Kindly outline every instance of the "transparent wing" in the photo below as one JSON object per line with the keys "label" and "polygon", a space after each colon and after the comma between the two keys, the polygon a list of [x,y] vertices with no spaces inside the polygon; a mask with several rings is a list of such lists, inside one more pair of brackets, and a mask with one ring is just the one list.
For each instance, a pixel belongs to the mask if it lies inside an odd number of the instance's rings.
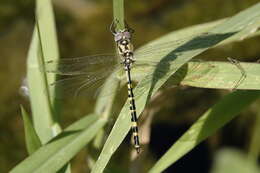
{"label": "transparent wing", "polygon": [[140,57],[145,57],[150,56],[150,55],[155,53],[158,54],[162,54],[171,50],[178,48],[178,46],[182,46],[184,47],[179,47],[179,51],[184,51],[186,50],[202,48],[206,46],[214,41],[216,41],[225,36],[221,35],[211,34],[206,32],[199,35],[190,35],[181,39],[177,39],[170,41],[163,42],[158,44],[154,43],[149,44],[143,47],[142,48],[142,49],[135,51],[135,56],[139,58]]}
{"label": "transparent wing", "polygon": [[[102,55],[97,55],[81,57],[77,58],[66,58],[60,59],[57,61],[49,61],[45,63],[45,71],[62,75],[76,75],[93,73],[97,70],[95,69],[105,68],[108,66],[115,65],[113,64],[118,64],[120,59],[118,58],[113,54],[100,54]],[[138,57],[137,61],[140,57],[145,57],[141,59],[143,59],[147,56],[149,56],[154,53],[162,52],[168,52],[170,48],[171,49],[186,42],[189,42],[191,46],[192,45],[197,45],[203,41],[206,42],[206,41],[214,39],[214,36],[210,35],[210,37],[208,33],[202,33],[204,34],[193,36],[191,35],[187,37],[183,38],[179,40],[175,40],[158,44],[150,44],[146,46],[141,50],[137,50],[134,55],[134,57]],[[148,59],[147,62],[149,61]]]}
{"label": "transparent wing", "polygon": [[[68,97],[66,98],[85,97],[95,97],[100,89],[103,85],[107,77],[112,74],[113,70],[111,69],[110,71],[106,71],[106,73],[103,73],[103,76],[101,75],[96,76],[92,75],[82,75],[72,76],[62,79],[56,81],[48,86],[52,89],[54,89],[59,93],[54,97],[58,98],[63,98]],[[114,77],[115,80],[119,80],[118,78]],[[106,93],[106,95],[113,94],[111,93]]]}
{"label": "transparent wing", "polygon": [[[185,64],[174,73],[167,81],[162,87],[163,88],[172,87],[182,85],[194,81],[198,80],[203,77],[207,76],[208,80],[213,80],[215,76],[213,75],[216,73],[210,73],[215,70],[215,66],[209,62],[201,60],[191,60],[189,65]],[[139,90],[145,92],[143,91],[147,90],[146,85],[148,83],[152,83],[148,86],[153,86],[156,82],[168,72],[167,68],[168,64],[163,62],[161,65],[161,67],[153,71],[149,74],[145,73],[139,73],[138,77],[133,79],[137,79],[137,81],[144,80],[142,81],[142,85],[138,85]],[[150,70],[152,69],[152,66],[149,66]],[[155,67],[157,66],[155,63]]]}
{"label": "transparent wing", "polygon": [[[120,65],[120,59],[114,55],[110,54],[104,54],[102,55],[98,55],[67,59],[61,59],[57,61],[49,61],[45,63],[45,71],[48,73],[55,73],[60,75],[71,76],[68,78],[64,78],[57,81],[49,86],[55,88],[65,94],[65,96],[80,96],[91,95],[96,92],[93,91],[98,89],[103,85],[104,81],[115,69],[118,70],[119,68],[124,69]],[[160,44],[151,44],[147,46],[141,51],[136,51],[134,55],[138,58],[134,64],[132,68],[132,75],[134,80],[137,76],[137,81],[139,80],[138,76],[142,76],[142,71],[148,71],[152,68],[156,68],[157,74],[164,74],[166,68],[170,65],[166,62],[159,62],[157,61],[153,62],[146,58],[147,57],[154,53],[162,53],[167,52],[171,49],[186,42],[187,42],[189,46],[204,46],[197,43],[206,43],[209,41],[214,40],[214,36],[208,36],[208,33],[204,33],[199,36],[189,36],[180,40],[174,40],[169,42],[165,42]],[[115,74],[115,80],[121,79]]]}
{"label": "transparent wing", "polygon": [[[122,68],[120,63],[118,63],[118,59],[114,55],[110,55],[106,54],[107,55],[98,55],[90,56],[75,58],[71,58],[61,59],[57,61],[49,61],[45,63],[45,70],[48,74],[53,73],[63,76],[58,78],[57,82],[51,83],[49,87],[57,91],[54,97],[58,98],[71,97],[82,97],[80,96],[87,97],[85,96],[91,97],[95,96],[99,90],[103,85],[107,77],[111,75],[114,72],[118,71]],[[114,73],[113,76],[115,80],[120,80],[120,76],[117,75],[117,73]]]}
{"label": "transparent wing", "polygon": [[55,73],[59,75],[75,75],[88,74],[92,74],[101,69],[105,69],[115,65],[118,64],[118,59],[115,55],[109,54],[105,54],[103,55],[97,55],[81,57],[73,58],[62,58],[56,61],[53,61],[53,60],[45,62],[45,71],[48,73]]}

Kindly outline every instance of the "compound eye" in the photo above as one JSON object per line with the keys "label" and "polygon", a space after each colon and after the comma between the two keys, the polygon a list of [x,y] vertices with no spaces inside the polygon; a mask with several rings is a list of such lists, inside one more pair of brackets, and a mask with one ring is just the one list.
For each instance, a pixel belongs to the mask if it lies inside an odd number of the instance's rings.
{"label": "compound eye", "polygon": [[114,39],[116,42],[122,39],[123,37],[122,33],[117,33],[116,35],[115,33]]}
{"label": "compound eye", "polygon": [[130,39],[131,37],[131,36],[130,32],[124,32],[124,36],[126,39]]}

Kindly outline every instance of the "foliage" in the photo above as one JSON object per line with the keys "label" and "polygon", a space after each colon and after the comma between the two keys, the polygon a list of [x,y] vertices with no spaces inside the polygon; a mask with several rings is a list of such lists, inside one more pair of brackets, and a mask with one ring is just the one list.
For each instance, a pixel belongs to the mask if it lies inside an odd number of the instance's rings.
{"label": "foliage", "polygon": [[[58,52],[52,8],[49,1],[37,1],[36,23],[32,40],[28,56],[28,76],[30,92],[30,97],[32,104],[33,125],[35,129],[31,129],[30,122],[24,112],[24,123],[27,128],[27,135],[26,142],[34,145],[28,145],[29,153],[35,152],[15,167],[11,172],[45,172],[47,168],[49,172],[65,171],[70,172],[70,168],[62,169],[79,151],[98,136],[108,122],[113,110],[113,105],[115,101],[115,95],[103,98],[98,98],[95,112],[87,115],[62,131],[58,119],[59,105],[49,96],[51,92],[57,92],[49,90],[48,84],[55,80],[55,76],[47,77],[44,72],[44,62],[50,60],[49,57],[58,58]],[[139,116],[151,98],[157,91],[162,86],[171,79],[170,85],[183,84],[189,86],[193,86],[205,88],[229,89],[233,89],[235,82],[239,80],[241,73],[237,66],[226,62],[220,62],[216,61],[208,62],[190,62],[192,58],[213,47],[239,40],[259,34],[260,6],[259,3],[228,19],[204,24],[187,28],[170,33],[165,36],[151,42],[145,46],[136,51],[136,55],[138,59],[138,52],[148,50],[155,45],[163,45],[165,42],[170,43],[175,40],[182,40],[181,44],[174,44],[166,47],[163,53],[155,49],[151,49],[151,55],[149,58],[157,62],[156,66],[148,71],[144,72],[143,77],[138,84],[134,91],[136,97],[137,111]],[[161,172],[175,162],[205,139],[213,134],[250,105],[254,101],[259,98],[259,91],[237,91],[223,97],[218,103],[208,109],[191,127],[178,141],[176,141],[160,160],[155,163],[150,172]],[[128,103],[125,103],[95,163],[92,168],[92,172],[103,172],[111,158],[128,133],[130,126]],[[237,89],[255,89],[259,90],[259,64],[255,63],[239,63],[246,71],[246,77],[237,87]],[[123,10],[123,1],[115,0],[114,3],[115,18],[119,18],[122,26],[124,21]],[[102,92],[109,90],[116,90],[119,84],[111,81],[108,81],[104,87]],[[40,144],[36,137],[38,135],[43,145],[36,151]],[[196,66],[204,67],[196,71]],[[192,81],[186,79],[195,77]],[[203,33],[209,33],[204,36]],[[209,79],[209,75],[213,77]]]}

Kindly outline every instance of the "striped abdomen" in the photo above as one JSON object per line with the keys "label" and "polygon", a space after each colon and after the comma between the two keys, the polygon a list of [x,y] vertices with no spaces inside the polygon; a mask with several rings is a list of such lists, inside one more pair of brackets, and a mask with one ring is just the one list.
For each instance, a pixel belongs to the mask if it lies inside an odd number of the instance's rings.
{"label": "striped abdomen", "polygon": [[133,91],[131,78],[130,71],[130,65],[125,65],[125,69],[127,78],[128,96],[129,102],[130,102],[131,120],[132,126],[131,124],[131,129],[134,142],[134,146],[138,154],[140,152],[140,148],[139,137],[138,132],[137,119],[136,109],[134,96]]}

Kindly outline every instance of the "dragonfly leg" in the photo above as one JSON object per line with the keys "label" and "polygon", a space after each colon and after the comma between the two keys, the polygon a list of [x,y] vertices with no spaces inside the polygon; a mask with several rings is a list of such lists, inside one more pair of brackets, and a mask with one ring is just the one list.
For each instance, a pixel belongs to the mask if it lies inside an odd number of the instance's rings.
{"label": "dragonfly leg", "polygon": [[126,21],[127,20],[124,20],[125,26],[125,27],[130,33],[134,33],[135,30],[130,27],[129,26]]}
{"label": "dragonfly leg", "polygon": [[116,25],[120,22],[118,21],[120,20],[117,19],[113,20],[110,26],[110,30],[114,36],[117,32],[116,31]]}
{"label": "dragonfly leg", "polygon": [[[118,21],[120,20],[116,19],[114,20],[113,20],[110,26],[110,31],[113,32],[111,33],[115,35],[117,33],[116,30],[117,24],[120,22]],[[124,22],[125,26],[125,30],[126,30],[131,33],[134,33],[134,29],[133,29],[130,27],[129,26],[125,20]]]}
{"label": "dragonfly leg", "polygon": [[235,65],[240,71],[241,72],[241,76],[239,80],[235,83],[235,85],[232,89],[232,90],[236,90],[239,85],[244,81],[247,76],[245,69],[242,67],[238,60],[228,57],[229,58],[227,58],[229,62],[230,60],[230,63]]}

